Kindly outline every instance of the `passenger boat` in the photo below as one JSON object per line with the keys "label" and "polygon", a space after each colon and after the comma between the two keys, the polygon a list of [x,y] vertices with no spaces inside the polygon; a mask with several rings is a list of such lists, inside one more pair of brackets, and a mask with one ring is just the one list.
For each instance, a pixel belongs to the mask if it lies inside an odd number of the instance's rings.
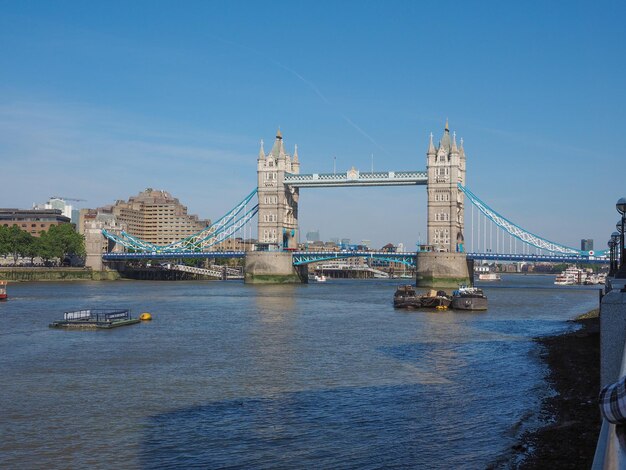
{"label": "passenger boat", "polygon": [[480,281],[500,281],[501,279],[500,275],[497,273],[481,273],[477,276]]}
{"label": "passenger boat", "polygon": [[462,286],[453,292],[451,305],[453,309],[464,310],[474,310],[478,311],[483,310],[487,310],[488,306],[487,298],[482,289],[472,287]]}
{"label": "passenger boat", "polygon": [[417,295],[415,288],[411,285],[404,285],[398,287],[394,295],[394,308],[430,308],[445,309],[450,305],[451,300],[444,291],[440,291],[430,290],[426,295]]}
{"label": "passenger boat", "polygon": [[586,281],[587,277],[587,272],[574,266],[571,266],[566,269],[556,276],[554,284],[557,285],[571,285],[582,284]]}
{"label": "passenger boat", "polygon": [[7,281],[0,281],[0,301],[7,300],[8,297],[6,289],[7,283]]}
{"label": "passenger boat", "polygon": [[323,274],[321,275],[317,275],[317,273],[314,277],[315,281],[318,282],[326,282],[327,278]]}

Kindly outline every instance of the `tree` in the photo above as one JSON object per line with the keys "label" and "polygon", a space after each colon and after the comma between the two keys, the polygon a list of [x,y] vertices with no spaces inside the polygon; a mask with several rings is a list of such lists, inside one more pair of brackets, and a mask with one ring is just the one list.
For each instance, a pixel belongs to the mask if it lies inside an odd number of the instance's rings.
{"label": "tree", "polygon": [[75,231],[72,225],[68,224],[61,224],[59,225],[51,226],[48,231],[49,243],[56,248],[54,250],[56,257],[60,258],[62,263],[66,257],[76,256],[83,257],[86,255],[84,241],[84,237]]}
{"label": "tree", "polygon": [[10,254],[9,233],[9,227],[2,225],[0,228],[0,256],[5,256]]}
{"label": "tree", "polygon": [[29,252],[33,237],[31,234],[20,229],[17,225],[13,225],[9,230],[8,243],[8,253],[14,258],[14,264],[15,266],[20,256],[26,256]]}

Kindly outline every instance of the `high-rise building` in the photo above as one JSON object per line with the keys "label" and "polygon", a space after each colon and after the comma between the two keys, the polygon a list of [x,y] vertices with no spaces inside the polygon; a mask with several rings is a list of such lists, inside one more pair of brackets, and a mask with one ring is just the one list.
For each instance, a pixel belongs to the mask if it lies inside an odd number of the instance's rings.
{"label": "high-rise building", "polygon": [[432,132],[427,153],[428,186],[427,190],[428,206],[428,243],[435,251],[454,252],[464,251],[464,240],[463,228],[464,224],[464,195],[457,187],[458,183],[465,185],[466,159],[462,138],[460,147],[457,146],[455,133],[451,139],[447,120],[444,133],[437,147],[434,146]]}
{"label": "high-rise building", "polygon": [[592,251],[594,246],[593,239],[582,239],[581,242],[581,250],[584,251]]}
{"label": "high-rise building", "polygon": [[34,204],[32,208],[38,210],[51,209],[55,209],[60,210],[63,216],[70,218],[72,223],[77,224],[79,222],[78,218],[79,214],[78,210],[74,209],[72,205],[68,204],[66,200],[60,197],[51,197],[46,203],[42,204]]}
{"label": "high-rise building", "polygon": [[319,230],[315,230],[317,231],[313,231],[307,232],[306,237],[306,241],[309,242],[318,242],[320,241],[320,237]]}
{"label": "high-rise building", "polygon": [[201,220],[195,215],[187,215],[187,208],[169,193],[165,191],[149,188],[135,196],[130,197],[128,201],[118,200],[110,209],[111,213],[115,216],[117,221],[126,225],[128,233],[150,243],[163,246],[182,239],[200,231],[210,225],[210,220]]}

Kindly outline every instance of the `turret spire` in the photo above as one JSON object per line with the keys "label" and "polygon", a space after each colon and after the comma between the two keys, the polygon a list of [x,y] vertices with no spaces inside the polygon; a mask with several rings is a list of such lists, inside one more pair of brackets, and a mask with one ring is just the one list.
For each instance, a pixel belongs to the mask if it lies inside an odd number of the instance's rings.
{"label": "turret spire", "polygon": [[431,131],[430,136],[429,145],[427,153],[429,155],[435,155],[436,153],[436,151],[433,142],[433,134]]}
{"label": "turret spire", "polygon": [[296,143],[294,150],[293,158],[293,162],[298,162],[298,150],[297,145]]}
{"label": "turret spire", "polygon": [[448,118],[446,118],[445,129],[446,132],[449,132],[449,129]]}
{"label": "turret spire", "polygon": [[458,153],[458,150],[456,140],[456,132],[453,132],[453,139],[451,151],[453,153]]}
{"label": "turret spire", "polygon": [[263,139],[261,139],[260,144],[260,148],[258,158],[261,159],[265,159],[264,147],[264,143]]}

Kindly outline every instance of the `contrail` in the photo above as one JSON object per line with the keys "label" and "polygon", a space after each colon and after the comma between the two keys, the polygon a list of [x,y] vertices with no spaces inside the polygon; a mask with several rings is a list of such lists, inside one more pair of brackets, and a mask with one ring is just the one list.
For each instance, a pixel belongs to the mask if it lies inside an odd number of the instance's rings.
{"label": "contrail", "polygon": [[[285,70],[293,75],[306,85],[324,102],[335,112],[342,118],[354,129],[382,151],[389,156],[389,152],[379,144],[376,140],[344,114],[322,93],[314,83],[308,80],[296,71],[282,63],[273,59],[269,59],[273,64]],[[258,51],[252,48],[226,40],[218,38],[215,38],[219,41],[251,52],[260,57],[264,56]]]}

